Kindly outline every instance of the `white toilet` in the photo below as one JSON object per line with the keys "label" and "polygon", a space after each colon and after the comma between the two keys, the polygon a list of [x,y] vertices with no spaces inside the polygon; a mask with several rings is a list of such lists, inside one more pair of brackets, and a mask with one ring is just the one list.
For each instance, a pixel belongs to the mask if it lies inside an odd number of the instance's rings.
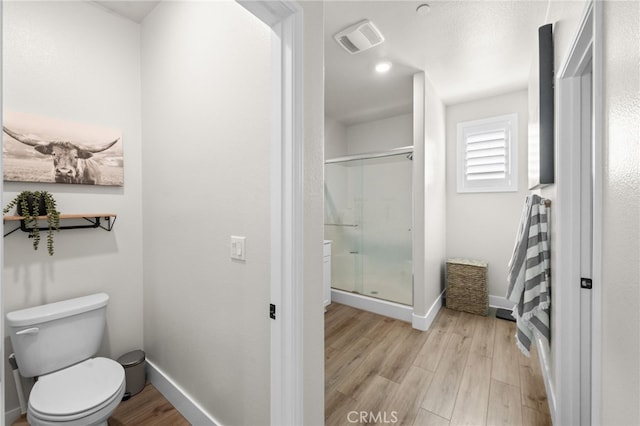
{"label": "white toilet", "polygon": [[74,426],[107,425],[107,420],[120,402],[125,391],[125,369],[117,362],[107,358],[90,358],[96,354],[102,341],[106,319],[106,308],[109,297],[105,292],[8,313],[6,319],[20,374],[25,377],[37,377],[37,381],[33,387],[29,396],[27,415],[29,424],[33,426],[69,425]]}

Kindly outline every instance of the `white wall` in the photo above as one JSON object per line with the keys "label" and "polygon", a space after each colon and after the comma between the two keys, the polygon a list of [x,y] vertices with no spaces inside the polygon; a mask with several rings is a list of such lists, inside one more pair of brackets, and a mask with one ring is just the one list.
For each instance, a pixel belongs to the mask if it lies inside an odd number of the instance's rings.
{"label": "white wall", "polygon": [[446,169],[445,108],[431,82],[422,71],[414,75],[414,119],[413,123],[414,147],[414,164],[413,187],[414,195],[413,258],[414,280],[414,316],[421,317],[424,324],[431,308],[438,301],[443,288],[443,270],[446,253],[446,225],[447,221],[446,202]]}
{"label": "white wall", "polygon": [[330,159],[347,155],[347,141],[346,126],[337,120],[325,115],[324,118],[325,122],[324,129],[324,159]]}
{"label": "white wall", "polygon": [[[526,196],[529,192],[527,188],[527,134],[528,100],[527,89],[515,92],[460,104],[447,106],[447,257],[476,259],[488,262],[488,289],[490,295],[505,298],[507,290],[507,267],[513,248],[521,214]],[[486,193],[457,193],[456,179],[457,167],[457,123],[492,117],[513,113],[518,113],[518,192]]]}
{"label": "white wall", "polygon": [[603,192],[603,223],[602,344],[602,418],[593,421],[605,425],[623,425],[640,424],[640,247],[640,110],[640,2],[604,2],[604,26],[605,124]]}
{"label": "white wall", "polygon": [[[44,243],[36,253],[25,233],[19,231],[4,239],[3,308],[5,313],[13,310],[102,291],[110,294],[106,335],[100,355],[116,358],[126,352],[142,347],[142,203],[140,97],[140,26],[83,2],[3,2],[3,108],[86,124],[121,129],[124,153],[125,187],[22,183],[6,182],[2,201],[6,204],[19,191],[41,189],[54,193],[61,213],[113,212],[119,215],[112,233],[100,229],[60,231],[55,237],[55,256],[49,257]],[[12,375],[8,373],[5,381],[6,409],[10,411],[18,406]]]}
{"label": "white wall", "polygon": [[[264,424],[270,417],[270,321],[267,313],[270,297],[270,168],[270,52],[271,30],[236,2],[161,2],[142,24],[143,163],[144,190],[144,346],[149,358],[220,424]],[[246,262],[230,260],[230,235],[246,236]],[[319,292],[318,305],[323,302]]]}
{"label": "white wall", "polygon": [[355,124],[346,127],[346,141],[348,154],[356,154],[379,151],[384,151],[395,148],[413,145],[413,114],[404,114],[378,120]]}
{"label": "white wall", "polygon": [[395,148],[413,145],[413,114],[404,114],[396,116],[346,126],[338,120],[325,115],[325,137],[324,141],[325,151],[325,159],[329,159],[348,155],[379,151],[384,151]]}
{"label": "white wall", "polygon": [[305,1],[300,3],[303,9],[304,23],[304,81],[303,85],[304,103],[304,224],[304,288],[302,313],[304,312],[303,368],[304,372],[303,407],[303,425],[324,425],[324,302],[322,281],[323,267],[323,173],[324,105],[324,6],[323,1]]}

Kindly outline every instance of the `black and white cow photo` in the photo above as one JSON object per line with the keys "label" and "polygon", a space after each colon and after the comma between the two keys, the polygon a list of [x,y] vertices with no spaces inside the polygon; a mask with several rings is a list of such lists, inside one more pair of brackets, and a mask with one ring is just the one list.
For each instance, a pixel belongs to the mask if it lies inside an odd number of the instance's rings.
{"label": "black and white cow photo", "polygon": [[44,182],[120,186],[124,184],[122,138],[119,130],[70,122],[29,114],[5,111],[3,123],[3,151],[4,181]]}

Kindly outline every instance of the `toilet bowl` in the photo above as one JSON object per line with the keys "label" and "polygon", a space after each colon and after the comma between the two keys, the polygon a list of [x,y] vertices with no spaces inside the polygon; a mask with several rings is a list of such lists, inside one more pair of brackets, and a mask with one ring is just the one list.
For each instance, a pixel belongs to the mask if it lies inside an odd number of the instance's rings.
{"label": "toilet bowl", "polygon": [[51,426],[55,425],[82,426],[107,425],[107,420],[120,402],[125,391],[125,369],[116,361],[101,357],[93,357],[101,345],[106,319],[107,294],[101,293],[92,295],[7,313],[7,323],[21,376],[38,378],[29,395],[27,414],[29,424],[35,426]]}
{"label": "toilet bowl", "polygon": [[105,425],[108,418],[122,399],[125,389],[125,377],[124,370],[118,362],[105,358],[92,358],[73,366],[39,377],[30,394],[27,413],[29,424],[33,426],[68,425],[78,426],[97,425]]}

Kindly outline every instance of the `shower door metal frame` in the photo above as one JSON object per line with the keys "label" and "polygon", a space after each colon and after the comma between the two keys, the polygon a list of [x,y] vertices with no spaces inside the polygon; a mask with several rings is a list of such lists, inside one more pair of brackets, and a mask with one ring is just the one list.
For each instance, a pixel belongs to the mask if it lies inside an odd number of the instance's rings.
{"label": "shower door metal frame", "polygon": [[405,154],[412,154],[414,147],[412,146],[406,146],[383,151],[378,151],[366,153],[350,155],[331,159],[325,161],[325,164],[330,164],[349,161],[370,159]]}
{"label": "shower door metal frame", "polygon": [[[324,161],[325,166],[329,164],[334,164],[352,161],[367,160],[407,154],[409,159],[413,160],[414,146],[410,145],[391,149],[383,151],[375,151],[338,157],[326,160]],[[411,307],[413,307],[414,300],[413,299],[414,272],[413,267],[413,231],[415,216],[412,214],[411,226],[412,234],[411,238],[412,242],[412,263],[411,278],[412,294]],[[411,176],[412,180],[412,187],[410,195],[411,201],[411,209],[414,210],[413,173],[413,167]],[[362,262],[359,267],[356,268],[360,271],[360,284],[362,287],[363,272]],[[403,304],[405,303],[383,299],[379,299],[392,304]],[[366,297],[361,287],[360,291],[355,291],[356,294],[360,294]],[[358,227],[358,225],[350,225],[342,224],[338,226],[353,226]],[[348,292],[349,291],[337,288],[335,290]],[[363,243],[361,241],[359,245],[361,252]],[[362,228],[360,227],[360,238],[362,238]],[[364,167],[361,163],[360,168]],[[358,261],[362,261],[361,257]],[[387,312],[385,315],[389,316]]]}

